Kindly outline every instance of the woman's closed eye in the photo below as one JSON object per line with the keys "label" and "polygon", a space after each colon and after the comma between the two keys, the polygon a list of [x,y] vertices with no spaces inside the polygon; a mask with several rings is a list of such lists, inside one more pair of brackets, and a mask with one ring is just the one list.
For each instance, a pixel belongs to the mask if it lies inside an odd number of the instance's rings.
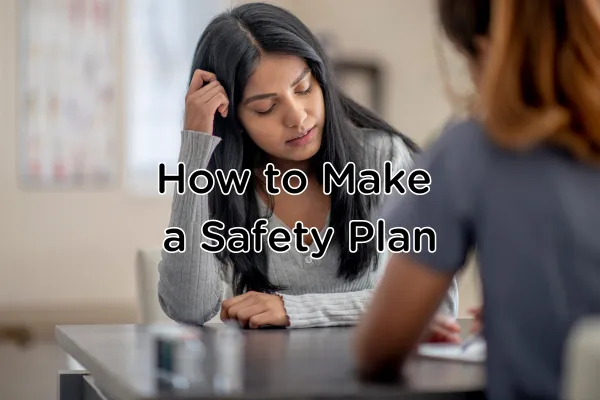
{"label": "woman's closed eye", "polygon": [[296,94],[301,95],[305,95],[309,94],[312,90],[312,85],[309,85],[305,90],[301,91],[297,91]]}
{"label": "woman's closed eye", "polygon": [[[262,110],[256,110],[255,112],[260,115],[266,115],[271,113],[274,109],[277,103],[273,103],[269,108]],[[312,89],[312,85],[309,85],[305,90],[297,91],[295,93],[302,96],[311,93]]]}
{"label": "woman's closed eye", "polygon": [[267,109],[263,111],[256,110],[255,112],[260,115],[266,115],[270,113],[271,113],[275,106],[275,104],[273,104]]}

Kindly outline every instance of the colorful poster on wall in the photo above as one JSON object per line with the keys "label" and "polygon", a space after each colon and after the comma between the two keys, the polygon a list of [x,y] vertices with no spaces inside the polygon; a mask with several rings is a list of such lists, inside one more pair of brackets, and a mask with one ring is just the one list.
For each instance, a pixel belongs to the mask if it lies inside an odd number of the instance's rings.
{"label": "colorful poster on wall", "polygon": [[118,172],[117,134],[118,130],[117,83],[119,68],[119,41],[118,0],[21,0],[19,12],[20,17],[19,92],[20,96],[19,157],[20,182],[27,188],[61,188],[106,187],[114,183]]}

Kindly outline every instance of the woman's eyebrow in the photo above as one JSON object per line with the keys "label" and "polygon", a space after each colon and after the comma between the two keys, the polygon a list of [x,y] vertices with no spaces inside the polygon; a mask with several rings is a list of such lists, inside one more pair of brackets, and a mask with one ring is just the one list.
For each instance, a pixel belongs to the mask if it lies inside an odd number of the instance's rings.
{"label": "woman's eyebrow", "polygon": [[[252,102],[276,96],[276,93],[266,93],[264,94],[259,94],[252,96],[248,98],[244,101],[243,102],[244,105],[247,105]],[[290,84],[290,88],[296,85],[301,81],[309,74],[311,70],[307,68]]]}
{"label": "woman's eyebrow", "polygon": [[296,85],[301,81],[309,74],[311,70],[308,68],[307,68],[302,71],[302,73],[292,82],[293,83],[289,86],[292,87]]}

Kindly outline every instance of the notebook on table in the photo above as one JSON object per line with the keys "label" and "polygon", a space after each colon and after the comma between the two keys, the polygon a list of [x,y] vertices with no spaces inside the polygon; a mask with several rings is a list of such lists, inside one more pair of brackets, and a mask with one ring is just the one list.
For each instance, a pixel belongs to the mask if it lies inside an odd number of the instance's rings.
{"label": "notebook on table", "polygon": [[420,345],[418,350],[418,354],[423,357],[438,359],[475,363],[485,363],[487,352],[485,339],[481,339],[473,343],[463,351],[461,344],[433,343],[428,343]]}

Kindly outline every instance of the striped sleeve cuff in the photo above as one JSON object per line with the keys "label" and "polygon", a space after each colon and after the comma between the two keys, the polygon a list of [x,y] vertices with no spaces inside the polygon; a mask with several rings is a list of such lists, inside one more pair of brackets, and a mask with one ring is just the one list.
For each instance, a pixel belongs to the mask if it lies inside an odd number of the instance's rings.
{"label": "striped sleeve cuff", "polygon": [[355,325],[358,321],[368,305],[372,295],[372,290],[365,290],[361,291],[338,293],[315,294],[293,295],[279,294],[282,298],[284,302],[284,306],[290,322],[289,328],[300,328],[321,327],[342,326]]}

